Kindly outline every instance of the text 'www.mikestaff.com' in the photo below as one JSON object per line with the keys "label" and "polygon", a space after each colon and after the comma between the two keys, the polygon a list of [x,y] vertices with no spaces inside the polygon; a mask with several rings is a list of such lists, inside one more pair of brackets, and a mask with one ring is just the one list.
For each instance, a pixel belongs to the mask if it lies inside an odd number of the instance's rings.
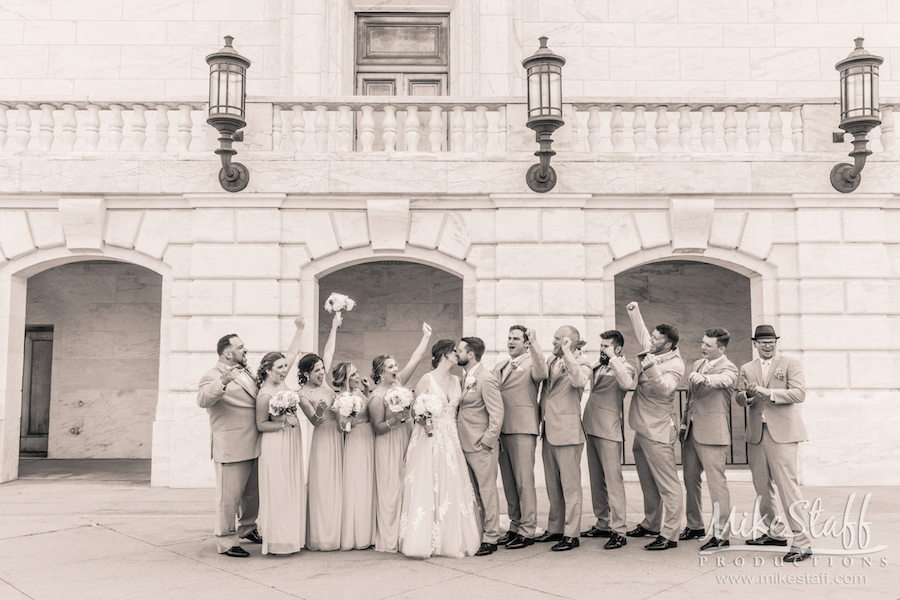
{"label": "text 'www.mikestaff.com'", "polygon": [[717,583],[724,584],[763,585],[780,585],[797,584],[820,585],[830,584],[847,585],[867,585],[867,575],[859,574],[836,574],[828,572],[820,573],[806,573],[794,574],[776,573],[770,574],[716,575]]}

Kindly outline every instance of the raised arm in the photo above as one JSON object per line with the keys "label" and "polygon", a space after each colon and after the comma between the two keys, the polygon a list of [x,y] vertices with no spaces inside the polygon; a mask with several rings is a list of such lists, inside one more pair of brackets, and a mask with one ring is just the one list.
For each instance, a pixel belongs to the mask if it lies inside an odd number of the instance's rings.
{"label": "raised arm", "polygon": [[580,364],[572,351],[573,344],[569,338],[562,339],[563,358],[570,383],[575,388],[583,390],[590,383],[592,372],[590,366],[584,364]]}
{"label": "raised arm", "polygon": [[408,363],[398,374],[398,380],[403,386],[408,379],[415,371],[428,349],[428,343],[432,334],[432,329],[427,323],[423,323],[422,328],[423,336],[419,344],[413,353]]}
{"label": "raised arm", "polygon": [[643,370],[644,375],[647,377],[651,387],[657,394],[668,396],[675,392],[684,374],[684,369],[683,364],[679,367],[673,368],[661,369],[659,365],[654,363],[650,367]]}
{"label": "raised arm", "polygon": [[215,370],[212,370],[203,376],[200,381],[197,399],[198,405],[202,408],[209,408],[223,398],[227,384],[234,380],[237,374],[236,369],[241,365],[234,365],[220,374]]}
{"label": "raised arm", "polygon": [[526,332],[528,344],[528,349],[531,357],[532,365],[531,371],[532,379],[535,383],[545,380],[548,375],[546,363],[543,355],[543,351],[538,341],[536,331],[530,327]]}
{"label": "raised arm", "polygon": [[300,353],[301,339],[305,324],[303,317],[297,317],[294,322],[296,327],[294,336],[285,354],[285,357],[288,363],[288,370],[292,367],[297,358]]}
{"label": "raised arm", "polygon": [[651,344],[650,333],[647,329],[642,317],[640,310],[636,302],[631,302],[626,307],[633,329],[643,352],[648,352],[651,348]]}
{"label": "raised arm", "polygon": [[342,316],[340,311],[335,311],[330,332],[323,351],[323,364],[327,381],[330,385],[331,379],[331,366],[333,359],[335,350],[337,329],[342,325]]}
{"label": "raised arm", "polygon": [[623,357],[610,357],[609,366],[621,389],[626,390],[630,390],[634,389],[634,379],[635,371],[633,366]]}

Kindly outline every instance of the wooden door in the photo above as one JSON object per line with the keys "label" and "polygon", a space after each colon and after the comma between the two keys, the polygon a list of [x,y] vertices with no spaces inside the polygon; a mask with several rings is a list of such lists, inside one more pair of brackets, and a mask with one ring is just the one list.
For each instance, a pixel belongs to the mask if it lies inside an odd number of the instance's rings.
{"label": "wooden door", "polygon": [[20,453],[46,455],[48,448],[53,335],[52,328],[42,327],[38,328],[26,328],[23,377],[22,410],[20,432]]}

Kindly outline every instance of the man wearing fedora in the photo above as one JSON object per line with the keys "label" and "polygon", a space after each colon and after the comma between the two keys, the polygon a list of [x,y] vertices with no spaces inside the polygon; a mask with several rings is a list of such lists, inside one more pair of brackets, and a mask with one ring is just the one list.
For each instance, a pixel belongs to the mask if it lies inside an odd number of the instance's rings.
{"label": "man wearing fedora", "polygon": [[782,531],[792,534],[791,547],[783,559],[788,562],[799,562],[811,556],[810,539],[805,528],[808,520],[797,478],[798,443],[808,439],[800,407],[806,396],[804,379],[800,363],[794,359],[776,354],[778,336],[771,325],[758,325],[752,339],[759,358],[742,366],[736,396],[738,404],[750,407],[746,433],[749,463],[755,490],[759,498],[761,516],[769,532],[747,541],[749,545],[788,546],[787,540],[776,535],[772,527],[775,511],[773,483],[777,487],[782,507],[789,519]]}

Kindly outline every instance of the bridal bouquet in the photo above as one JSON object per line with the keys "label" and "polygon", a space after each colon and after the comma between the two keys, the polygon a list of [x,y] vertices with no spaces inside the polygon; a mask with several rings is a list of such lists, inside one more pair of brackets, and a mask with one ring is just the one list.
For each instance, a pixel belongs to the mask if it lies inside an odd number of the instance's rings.
{"label": "bridal bouquet", "polygon": [[[439,397],[435,395],[426,393],[421,395],[416,398],[413,407],[413,411],[417,419],[424,419],[427,425],[431,426],[431,421],[433,417],[440,416],[443,410],[443,403]],[[427,433],[428,437],[432,436],[430,429]]]}
{"label": "bridal bouquet", "polygon": [[282,417],[288,414],[296,414],[299,401],[299,396],[295,391],[285,390],[279,392],[270,398],[268,412],[275,417]]}
{"label": "bridal bouquet", "polygon": [[404,387],[398,385],[391,388],[385,395],[385,399],[388,408],[391,412],[398,413],[403,411],[411,406],[413,402],[414,396],[412,391]]}
{"label": "bridal bouquet", "polygon": [[354,418],[362,411],[364,401],[362,397],[354,393],[345,391],[338,395],[332,406],[332,410],[347,420],[341,427],[344,432],[350,432],[350,419]]}
{"label": "bridal bouquet", "polygon": [[333,292],[326,301],[324,307],[327,312],[331,314],[342,311],[351,311],[355,306],[356,302],[345,295]]}

